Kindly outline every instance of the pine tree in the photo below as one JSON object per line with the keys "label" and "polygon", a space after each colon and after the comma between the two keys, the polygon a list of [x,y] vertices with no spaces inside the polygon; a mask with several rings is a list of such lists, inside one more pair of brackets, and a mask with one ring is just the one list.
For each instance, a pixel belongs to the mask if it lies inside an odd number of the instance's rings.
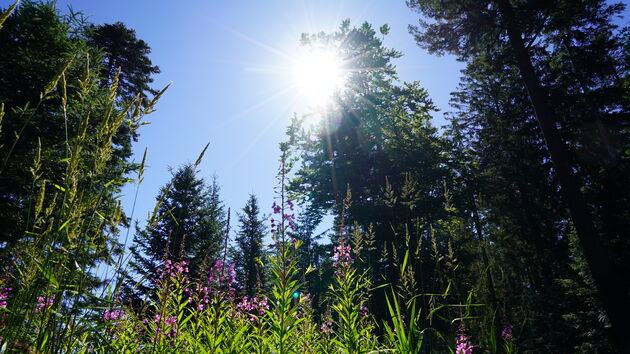
{"label": "pine tree", "polygon": [[219,189],[215,178],[210,188],[206,187],[204,180],[197,177],[196,165],[188,164],[181,167],[173,173],[171,182],[167,185],[162,187],[157,197],[158,207],[156,214],[149,220],[146,228],[142,230],[138,229],[131,251],[133,256],[130,266],[132,271],[138,275],[143,277],[138,286],[138,295],[144,295],[148,293],[151,282],[157,275],[157,270],[165,260],[188,261],[190,273],[194,279],[203,277],[204,264],[210,264],[218,255],[224,230],[225,214],[219,196]]}
{"label": "pine tree", "polygon": [[266,229],[263,219],[265,218],[260,216],[260,211],[257,198],[254,194],[250,194],[249,198],[238,217],[240,228],[236,237],[236,246],[233,257],[238,281],[240,285],[243,295],[251,297],[258,295],[264,286],[265,282],[265,271],[263,266],[265,263],[265,252],[263,246],[263,239],[266,233]]}

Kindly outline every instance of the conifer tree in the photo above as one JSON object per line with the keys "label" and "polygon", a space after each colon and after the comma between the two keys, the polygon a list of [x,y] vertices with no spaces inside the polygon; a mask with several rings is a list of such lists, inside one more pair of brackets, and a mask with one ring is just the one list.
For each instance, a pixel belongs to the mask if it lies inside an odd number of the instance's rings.
{"label": "conifer tree", "polygon": [[238,217],[240,228],[236,237],[236,248],[234,252],[233,258],[235,265],[237,277],[243,294],[250,297],[257,296],[264,286],[265,282],[265,274],[263,264],[265,264],[265,252],[263,246],[263,239],[266,233],[266,228],[263,221],[264,217],[261,216],[257,198],[254,194],[250,194],[249,198]]}
{"label": "conifer tree", "polygon": [[[0,100],[4,105],[0,143],[0,224],[0,257],[7,257],[19,247],[18,243],[29,239],[24,233],[27,226],[30,200],[33,190],[31,168],[39,139],[43,157],[41,169],[47,179],[60,185],[64,170],[56,166],[57,162],[67,157],[69,140],[78,133],[88,107],[92,110],[87,126],[90,149],[94,149],[94,139],[109,109],[104,103],[109,93],[108,89],[119,67],[121,71],[117,79],[116,103],[112,112],[122,112],[126,104],[133,100],[136,92],[146,98],[145,91],[154,95],[158,92],[148,87],[153,75],[160,71],[149,59],[150,48],[147,43],[135,37],[134,31],[121,25],[113,29],[108,25],[98,26],[90,33],[91,24],[70,15],[64,15],[53,2],[28,0],[20,2],[11,16],[7,18],[0,33]],[[131,163],[132,145],[139,133],[126,118],[113,137],[113,154],[107,170],[107,180],[116,181],[115,185],[122,185],[128,180],[124,175],[137,168],[137,164]],[[61,91],[47,86],[63,68],[68,110],[61,109]],[[94,85],[89,98],[84,96],[76,82],[85,78],[87,67],[93,80],[89,85]],[[92,185],[88,177],[82,177],[80,184],[89,184],[96,193],[101,192],[114,205],[114,193],[105,192],[101,184]],[[44,101],[40,95],[49,90]],[[53,192],[50,188],[46,193],[50,198]],[[108,63],[115,66],[107,72]]]}
{"label": "conifer tree", "polygon": [[[615,275],[628,273],[627,237],[621,237],[621,219],[627,226],[628,189],[623,187],[629,166],[621,157],[627,149],[627,119],[621,119],[629,110],[623,93],[628,71],[620,50],[624,41],[612,18],[624,9],[624,5],[600,0],[584,2],[562,1],[442,1],[408,0],[407,5],[431,19],[420,21],[420,26],[411,26],[410,31],[420,46],[435,54],[453,53],[468,64],[466,76],[478,82],[496,74],[495,83],[526,94],[508,96],[509,102],[503,105],[476,94],[470,102],[484,102],[500,115],[514,107],[526,108],[530,113],[517,119],[514,114],[506,115],[507,129],[534,122],[536,130],[504,135],[486,150],[502,151],[497,142],[516,142],[524,137],[528,140],[522,152],[529,154],[542,143],[544,159],[526,159],[557,186],[551,185],[554,195],[558,189],[561,196],[550,201],[561,200],[560,212],[569,211],[570,229],[574,229],[599,299],[611,325],[612,340],[621,352],[628,344],[624,323],[629,316],[627,302],[630,297],[628,281]],[[508,181],[519,190],[524,229],[536,246],[536,253],[544,260],[543,269],[548,269],[555,257],[550,257],[540,250],[565,251],[553,245],[559,241],[546,235],[545,229],[552,230],[561,223],[546,223],[547,215],[535,215],[544,210],[534,206],[539,198],[544,204],[544,193],[536,193],[530,184],[537,183],[542,179],[527,176],[524,183],[517,182],[520,176],[516,174]],[[495,114],[484,114],[481,127],[494,135],[499,131]],[[524,155],[509,157],[509,163],[524,166]],[[482,62],[490,67],[490,75],[482,72]],[[554,286],[552,278],[540,283]],[[518,220],[512,217],[505,220]]]}
{"label": "conifer tree", "polygon": [[187,164],[173,172],[171,183],[162,187],[157,197],[158,207],[156,214],[148,220],[147,227],[142,230],[138,229],[131,251],[133,258],[130,264],[131,270],[142,277],[138,286],[138,294],[145,295],[149,289],[148,285],[157,275],[157,271],[165,260],[184,261],[189,263],[190,274],[193,279],[203,277],[202,271],[205,264],[210,264],[217,256],[221,247],[222,236],[224,231],[225,215],[219,196],[219,188],[215,178],[208,188],[203,179],[198,177],[195,165]]}

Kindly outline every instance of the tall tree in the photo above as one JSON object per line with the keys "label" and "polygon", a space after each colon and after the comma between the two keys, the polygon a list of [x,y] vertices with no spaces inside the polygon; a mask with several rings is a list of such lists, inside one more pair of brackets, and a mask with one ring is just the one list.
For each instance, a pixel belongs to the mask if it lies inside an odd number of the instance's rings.
{"label": "tall tree", "polygon": [[[445,214],[443,181],[448,175],[444,167],[441,153],[443,143],[431,121],[431,113],[436,109],[427,92],[418,82],[405,83],[398,80],[394,60],[402,54],[384,46],[382,37],[390,31],[386,24],[376,31],[368,22],[353,28],[346,20],[335,33],[302,36],[302,42],[316,50],[333,50],[343,63],[342,72],[346,73],[346,86],[326,108],[323,119],[314,128],[300,127],[299,117],[288,131],[289,139],[301,162],[290,187],[293,191],[302,195],[309,212],[328,213],[336,216],[336,225],[347,235],[374,235],[372,247],[379,251],[371,252],[367,260],[376,283],[397,283],[401,272],[396,268],[402,263],[406,248],[415,248],[421,237]],[[437,279],[428,272],[415,272],[415,283],[427,287],[418,290],[428,292],[443,291],[447,281],[433,282]],[[375,316],[386,316],[386,304],[384,287],[373,296]],[[405,192],[400,203],[389,203],[383,192],[388,183]],[[406,228],[413,223],[420,225],[408,244],[405,239]],[[350,189],[352,193],[351,203],[343,203]],[[440,249],[447,248],[447,241],[439,242]]]}
{"label": "tall tree", "polygon": [[102,58],[101,74],[103,85],[109,84],[120,67],[119,82],[119,91],[121,98],[130,99],[139,94],[145,101],[147,92],[154,95],[158,92],[148,85],[153,82],[152,76],[160,72],[159,67],[152,64],[149,56],[151,49],[145,41],[137,38],[134,30],[127,27],[121,21],[111,24],[91,25],[87,32],[88,44],[93,47],[100,49],[103,53]]}
{"label": "tall tree", "polygon": [[[566,86],[555,91],[553,82],[549,79],[554,71],[567,81],[582,85],[580,96],[587,97],[590,92],[622,86],[624,80],[610,81],[602,71],[590,70],[588,77],[593,81],[578,78],[572,70],[558,70],[567,57],[576,59],[577,47],[588,49],[582,52],[581,59],[590,61],[590,65],[577,69],[594,68],[601,64],[617,73],[616,77],[624,77],[623,65],[610,65],[604,61],[615,58],[610,49],[611,42],[621,46],[620,38],[615,33],[611,18],[624,7],[619,4],[609,4],[604,1],[586,1],[582,2],[562,1],[545,2],[500,0],[494,1],[451,1],[443,2],[412,0],[406,2],[410,7],[431,18],[434,22],[421,21],[421,27],[409,27],[419,45],[434,53],[452,53],[469,62],[485,57],[507,63],[515,69],[528,95],[530,105],[538,124],[553,166],[551,173],[558,180],[566,207],[569,212],[604,309],[612,324],[613,341],[619,349],[627,346],[627,337],[623,332],[624,324],[630,312],[623,304],[628,302],[628,281],[621,281],[613,274],[624,267],[626,256],[620,256],[605,245],[618,238],[608,226],[597,225],[608,205],[628,205],[625,192],[618,196],[609,195],[604,199],[586,199],[582,192],[579,177],[583,177],[585,186],[590,186],[595,180],[579,172],[588,170],[588,164],[575,162],[574,147],[588,142],[589,138],[583,133],[568,141],[572,127],[577,127],[571,117],[579,117],[578,124],[594,121],[599,136],[597,144],[614,156],[625,149],[616,150],[606,136],[624,136],[623,130],[614,129],[615,123],[606,126],[605,121],[618,121],[620,109],[627,112],[627,103],[618,95],[615,103],[590,101],[593,108],[581,113],[568,107],[577,107],[579,103]],[[601,38],[611,39],[607,45],[594,47],[594,43],[606,43]],[[613,179],[623,178],[621,174],[615,173]],[[565,52],[564,58],[553,53]],[[569,54],[573,46],[573,54]]]}
{"label": "tall tree", "polygon": [[138,229],[134,242],[130,248],[133,258],[130,262],[130,267],[133,272],[142,277],[138,286],[138,293],[142,296],[150,293],[151,281],[157,277],[157,272],[165,260],[182,261],[188,261],[191,277],[197,279],[206,276],[202,272],[205,264],[209,264],[217,258],[222,242],[224,232],[225,214],[219,198],[219,188],[215,181],[208,189],[203,179],[198,178],[195,165],[187,164],[174,171],[170,183],[161,188],[160,192],[156,199],[159,204],[156,214],[147,221],[146,229]]}
{"label": "tall tree", "polygon": [[[93,151],[98,130],[104,123],[104,117],[110,112],[115,114],[123,112],[125,106],[120,101],[112,107],[107,106],[108,88],[114,78],[114,73],[105,80],[101,75],[106,63],[98,60],[101,56],[101,49],[89,45],[84,35],[87,25],[71,16],[61,14],[53,2],[25,0],[21,2],[12,15],[8,18],[0,32],[0,101],[4,106],[5,115],[2,120],[2,132],[0,136],[0,249],[7,251],[24,238],[30,196],[34,195],[31,169],[40,140],[42,160],[41,172],[50,181],[59,185],[65,171],[57,162],[67,158],[71,139],[78,133],[87,111],[91,112],[87,123],[87,140]],[[137,130],[129,124],[134,124],[128,115],[114,134],[111,156],[105,178],[115,181],[118,187],[126,182],[125,174],[138,167],[130,161],[132,155],[131,144],[137,137]],[[126,66],[125,56],[134,57],[136,61],[148,61],[148,47],[145,42],[142,52],[125,52],[125,47],[110,57],[120,65],[123,73],[134,72],[136,68]],[[125,91],[142,92],[154,71],[143,75],[143,81],[124,78]],[[84,83],[95,86],[87,97],[80,98],[81,87],[75,83],[86,76],[86,68],[90,70],[90,78],[95,80]],[[114,201],[115,193],[105,192],[102,185],[90,183],[85,173],[80,183],[89,185],[93,191],[101,190],[108,201]],[[55,81],[67,83],[64,91],[46,85]],[[64,111],[62,103],[63,94],[68,101]],[[125,104],[130,102],[132,97],[126,97]],[[49,188],[46,195],[50,195],[54,192]],[[63,70],[63,77],[56,76]]]}
{"label": "tall tree", "polygon": [[238,214],[239,228],[235,241],[236,245],[233,256],[237,279],[243,295],[251,297],[259,295],[264,288],[266,283],[265,264],[265,251],[262,243],[266,233],[266,228],[264,224],[264,218],[260,215],[260,211],[257,198],[254,194],[250,194],[249,198],[241,213]]}
{"label": "tall tree", "polygon": [[[348,88],[339,94],[321,122],[313,129],[289,129],[290,140],[299,152],[302,163],[291,186],[294,191],[303,193],[311,208],[320,212],[330,212],[334,215],[341,215],[348,186],[352,191],[352,205],[345,211],[347,225],[351,228],[355,221],[364,228],[373,222],[379,248],[395,240],[390,223],[397,217],[406,218],[411,215],[392,213],[384,204],[381,191],[387,180],[397,184],[403,181],[408,172],[419,179],[422,202],[417,203],[414,213],[429,217],[431,210],[440,210],[442,189],[440,179],[445,173],[440,167],[440,140],[430,122],[430,112],[436,109],[425,90],[417,82],[399,84],[392,60],[400,56],[398,52],[383,46],[376,30],[366,23],[356,28],[350,28],[349,22],[344,22],[338,32],[325,35],[303,35],[303,42],[314,47],[329,46],[337,51],[348,73],[347,82]],[[388,26],[380,28],[382,34],[387,34]]]}
{"label": "tall tree", "polygon": [[[551,178],[547,165],[549,158],[542,139],[537,129],[537,123],[527,99],[527,93],[519,82],[513,68],[494,61],[477,60],[466,68],[458,91],[453,94],[452,102],[457,111],[450,115],[450,125],[445,135],[450,139],[452,148],[449,154],[449,166],[455,179],[451,187],[453,203],[468,214],[467,218],[474,229],[476,238],[481,242],[482,261],[491,260],[484,267],[494,264],[507,276],[497,281],[485,279],[489,295],[482,300],[499,308],[497,322],[513,322],[513,318],[527,318],[529,322],[522,347],[540,348],[545,346],[552,352],[571,344],[566,341],[569,323],[562,320],[563,293],[556,279],[574,276],[569,267],[568,241],[571,234],[569,216],[561,202],[556,179]],[[492,296],[490,287],[495,283],[498,287],[494,293],[502,296]]]}

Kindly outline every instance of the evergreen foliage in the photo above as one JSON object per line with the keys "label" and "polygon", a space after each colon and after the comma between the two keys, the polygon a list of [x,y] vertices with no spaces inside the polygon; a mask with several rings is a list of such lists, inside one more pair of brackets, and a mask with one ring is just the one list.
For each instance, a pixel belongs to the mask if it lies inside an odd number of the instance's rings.
{"label": "evergreen foliage", "polygon": [[148,85],[153,81],[152,75],[161,72],[158,66],[153,65],[149,57],[151,50],[147,43],[137,38],[134,30],[126,27],[121,21],[113,24],[92,25],[87,29],[88,44],[102,51],[103,60],[100,75],[102,79],[102,84],[106,86],[110,83],[119,68],[121,69],[119,76],[119,98],[130,100],[138,94],[143,100],[147,100],[147,93],[154,95],[158,92]]}
{"label": "evergreen foliage", "polygon": [[162,187],[156,199],[157,205],[156,213],[148,220],[146,228],[142,229],[138,228],[134,243],[130,248],[133,258],[130,263],[131,270],[142,278],[141,283],[137,285],[139,294],[144,295],[149,293],[154,280],[159,277],[157,271],[165,260],[184,261],[189,264],[190,276],[196,279],[204,276],[212,264],[218,259],[225,230],[225,215],[219,196],[219,188],[215,178],[208,188],[203,179],[197,178],[196,164],[185,164],[173,172],[170,183]]}
{"label": "evergreen foliage", "polygon": [[235,266],[237,278],[242,294],[249,297],[254,297],[262,293],[262,290],[266,288],[266,281],[267,277],[265,267],[267,263],[266,253],[263,243],[266,232],[266,228],[264,224],[264,216],[260,215],[260,209],[258,205],[258,199],[254,194],[250,194],[249,198],[242,210],[238,215],[239,228],[235,241],[235,249],[232,257]]}

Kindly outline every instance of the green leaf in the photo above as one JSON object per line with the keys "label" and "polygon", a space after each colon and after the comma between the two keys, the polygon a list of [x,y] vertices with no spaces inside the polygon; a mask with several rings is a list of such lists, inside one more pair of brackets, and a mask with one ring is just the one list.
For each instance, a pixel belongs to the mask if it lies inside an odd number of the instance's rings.
{"label": "green leaf", "polygon": [[45,268],[40,264],[38,260],[34,260],[37,267],[42,273],[44,276],[49,282],[52,285],[56,288],[59,286],[59,283],[55,277],[50,271],[50,270]]}
{"label": "green leaf", "polygon": [[58,231],[61,231],[66,228],[69,223],[72,220],[70,219],[66,220],[59,228]]}

